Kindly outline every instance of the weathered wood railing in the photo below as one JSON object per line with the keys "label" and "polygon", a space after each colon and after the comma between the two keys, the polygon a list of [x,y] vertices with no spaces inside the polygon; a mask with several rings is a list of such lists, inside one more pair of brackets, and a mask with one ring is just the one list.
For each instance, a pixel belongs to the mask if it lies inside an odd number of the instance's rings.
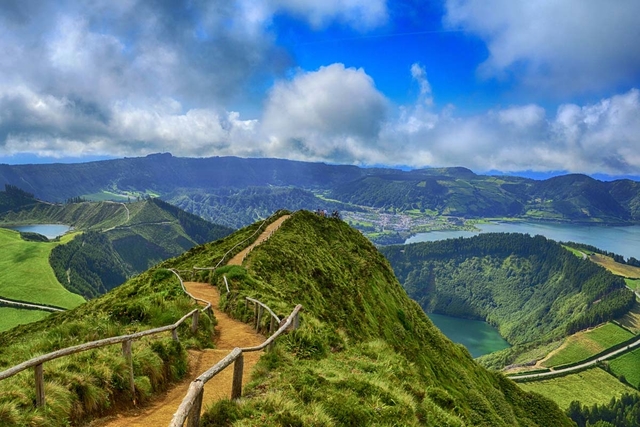
{"label": "weathered wood railing", "polygon": [[13,376],[29,368],[34,368],[35,375],[36,407],[43,407],[45,403],[44,370],[44,363],[55,359],[90,350],[121,343],[123,355],[126,360],[129,371],[129,385],[132,396],[135,396],[135,390],[132,351],[132,342],[138,339],[168,331],[172,332],[173,341],[180,341],[176,329],[191,316],[192,320],[191,327],[192,334],[197,330],[200,311],[206,311],[212,315],[211,303],[197,298],[187,292],[179,275],[175,271],[170,270],[177,276],[185,292],[197,302],[203,302],[207,305],[201,310],[195,309],[185,315],[173,324],[131,334],[107,338],[69,347],[35,357],[12,367],[0,373],[0,381]]}
{"label": "weathered wood railing", "polygon": [[[302,305],[297,305],[283,324],[267,339],[262,344],[258,346],[246,348],[234,348],[227,356],[197,378],[192,382],[186,395],[171,421],[170,427],[182,427],[188,418],[188,427],[199,427],[200,415],[202,408],[202,404],[204,393],[204,385],[212,378],[227,367],[233,363],[234,367],[232,385],[231,398],[236,399],[242,396],[242,380],[244,364],[243,353],[258,351],[262,350],[267,347],[271,347],[276,338],[289,329],[293,330],[298,328],[299,322],[299,313],[302,308]],[[256,307],[266,308],[272,315],[272,319],[277,317],[267,306],[256,300],[247,298],[256,304]]]}

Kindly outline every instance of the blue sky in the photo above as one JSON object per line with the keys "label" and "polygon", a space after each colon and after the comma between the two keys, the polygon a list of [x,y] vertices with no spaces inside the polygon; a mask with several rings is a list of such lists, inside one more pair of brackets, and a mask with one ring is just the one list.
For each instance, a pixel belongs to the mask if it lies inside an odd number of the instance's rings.
{"label": "blue sky", "polygon": [[0,5],[0,163],[70,162],[170,152],[177,156],[211,156],[274,157],[362,165],[383,165],[416,168],[432,166],[464,166],[480,172],[548,174],[560,171],[594,174],[598,176],[640,176],[640,25],[640,1],[619,0],[614,3],[591,0],[516,2],[509,0],[402,0],[264,0],[190,1],[96,0],[87,1],[5,0]]}

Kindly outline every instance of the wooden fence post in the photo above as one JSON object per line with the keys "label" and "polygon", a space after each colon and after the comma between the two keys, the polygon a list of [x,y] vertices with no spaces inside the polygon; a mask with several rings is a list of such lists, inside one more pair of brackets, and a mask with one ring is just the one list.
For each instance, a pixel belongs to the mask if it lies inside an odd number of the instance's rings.
{"label": "wooden fence post", "polygon": [[173,328],[175,329],[172,329],[172,337],[174,341],[178,343],[179,341],[178,333],[177,332],[177,328]]}
{"label": "wooden fence post", "polygon": [[194,312],[192,316],[192,322],[191,329],[192,333],[196,333],[198,327],[199,315],[199,310],[194,311]]}
{"label": "wooden fence post", "polygon": [[203,400],[204,388],[201,388],[195,400],[191,410],[188,418],[187,427],[199,427],[201,409]]}
{"label": "wooden fence post", "polygon": [[134,405],[136,404],[135,391],[135,385],[133,365],[132,354],[132,340],[122,341],[122,351],[126,361],[129,371],[129,380],[130,390],[132,397]]}
{"label": "wooden fence post", "polygon": [[45,396],[44,383],[43,368],[43,364],[39,364],[34,367],[35,375],[36,400],[36,408],[45,407]]}
{"label": "wooden fence post", "polygon": [[237,399],[241,397],[242,393],[242,385],[243,369],[244,365],[243,360],[243,355],[241,352],[240,354],[234,363],[233,379],[232,386],[231,399]]}
{"label": "wooden fence post", "polygon": [[260,323],[263,311],[263,307],[260,305],[258,305],[258,312],[256,322],[256,329],[257,333],[259,331]]}
{"label": "wooden fence post", "polygon": [[296,314],[293,320],[293,330],[297,330],[299,327],[299,313],[296,313]]}
{"label": "wooden fence post", "polygon": [[[275,318],[272,316],[271,316],[269,328],[269,334],[267,335],[271,336],[276,326]],[[268,352],[272,351],[274,346],[275,341],[274,339],[267,347],[267,352]]]}

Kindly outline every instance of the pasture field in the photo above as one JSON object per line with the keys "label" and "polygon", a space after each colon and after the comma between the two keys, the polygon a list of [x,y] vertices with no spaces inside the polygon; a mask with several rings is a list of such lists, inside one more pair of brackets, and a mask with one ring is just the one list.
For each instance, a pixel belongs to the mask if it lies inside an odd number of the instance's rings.
{"label": "pasture field", "polygon": [[106,201],[127,202],[130,198],[126,195],[114,193],[107,191],[102,191],[100,192],[83,195],[82,198],[87,199],[85,200],[99,202]]}
{"label": "pasture field", "polygon": [[20,309],[9,307],[0,307],[0,332],[8,330],[20,324],[25,324],[37,321],[47,317],[50,313],[44,311],[34,310]]}
{"label": "pasture field", "polygon": [[633,337],[633,334],[621,327],[610,322],[586,332],[580,332],[571,336],[567,337],[562,347],[558,351],[542,364],[544,367],[552,367],[583,360],[600,352],[610,347]]}
{"label": "pasture field", "polygon": [[624,376],[627,382],[636,388],[640,388],[640,349],[635,350],[625,354],[610,361],[609,364],[611,371],[617,376]]}
{"label": "pasture field", "polygon": [[625,278],[626,285],[630,288],[637,291],[640,291],[640,279],[633,279]]}
{"label": "pasture field", "polygon": [[572,247],[566,245],[562,245],[564,248],[571,252],[579,258],[583,258],[586,256],[585,252],[583,252],[579,250]]}
{"label": "pasture field", "polygon": [[562,377],[539,381],[518,383],[518,386],[526,391],[538,393],[554,401],[559,405],[561,409],[566,410],[572,400],[578,400],[584,405],[602,404],[609,403],[614,396],[618,397],[625,393],[638,393],[636,390],[620,382],[613,376],[599,368],[593,368],[575,374],[567,375]]}
{"label": "pasture field", "polygon": [[640,334],[640,303],[636,302],[633,308],[626,314],[618,320],[621,325],[636,334]]}
{"label": "pasture field", "polygon": [[593,262],[607,269],[616,275],[622,276],[628,278],[636,279],[640,279],[640,267],[636,267],[624,264],[619,263],[615,261],[610,257],[599,254],[593,254],[588,258]]}
{"label": "pasture field", "polygon": [[22,240],[18,232],[6,229],[0,229],[0,247],[2,247],[2,253],[0,257],[0,296],[21,301],[36,303],[48,304],[66,308],[72,308],[82,304],[85,300],[79,295],[71,293],[58,282],[49,263],[49,256],[52,249],[59,244],[65,243],[72,239],[77,233],[68,234],[62,237],[60,242],[30,242]]}

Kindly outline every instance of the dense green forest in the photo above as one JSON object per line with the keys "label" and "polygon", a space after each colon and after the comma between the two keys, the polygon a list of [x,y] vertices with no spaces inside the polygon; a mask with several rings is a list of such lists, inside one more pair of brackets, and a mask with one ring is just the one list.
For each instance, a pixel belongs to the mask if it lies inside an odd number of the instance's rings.
{"label": "dense green forest", "polygon": [[634,294],[626,288],[623,280],[589,261],[578,258],[557,243],[542,237],[511,233],[486,233],[474,237],[381,248],[382,252],[389,260],[399,280],[410,296],[418,302],[425,311],[456,316],[482,319],[497,327],[501,334],[514,348],[504,351],[499,364],[507,364],[521,348],[561,337],[622,315],[634,305]]}
{"label": "dense green forest", "polygon": [[8,184],[5,184],[5,191],[0,192],[0,214],[13,210],[27,207],[40,203],[35,199],[33,194],[25,191],[16,186]]}
{"label": "dense green forest", "polygon": [[[253,250],[242,267],[234,266],[222,267],[206,278],[222,287],[222,276],[227,275],[232,292],[223,299],[222,308],[238,318],[249,322],[254,312],[246,309],[242,298],[249,295],[265,302],[279,315],[286,316],[297,303],[302,304],[301,328],[283,337],[273,352],[263,356],[251,386],[246,389],[242,400],[235,402],[224,401],[210,409],[205,425],[219,425],[210,420],[221,417],[228,424],[255,426],[300,425],[460,426],[465,425],[510,426],[568,426],[572,424],[553,403],[540,396],[523,392],[511,381],[478,365],[464,348],[450,342],[432,324],[418,305],[407,296],[395,277],[387,261],[365,237],[342,221],[302,211],[293,214],[271,238]],[[183,256],[165,262],[161,265],[184,270],[216,257],[209,252],[215,245],[193,249]]]}
{"label": "dense green forest", "polygon": [[601,405],[594,405],[590,407],[583,405],[576,401],[572,402],[568,408],[567,413],[572,420],[580,427],[640,427],[640,394],[626,394],[618,398],[613,398],[609,404]]}
{"label": "dense green forest", "polygon": [[113,246],[106,234],[90,231],[75,237],[70,243],[55,247],[51,252],[49,260],[58,281],[70,291],[79,294],[88,299],[96,297],[107,292],[123,283],[132,273]]}
{"label": "dense green forest", "polygon": [[[629,180],[602,182],[584,175],[571,174],[540,181],[518,177],[477,175],[466,168],[439,168],[408,171],[292,161],[277,159],[245,159],[233,157],[181,158],[165,153],[139,158],[129,158],[77,164],[27,165],[0,165],[0,183],[29,188],[41,200],[59,202],[105,191],[123,194],[157,194],[189,211],[220,223],[219,214],[227,218],[238,216],[246,222],[263,216],[271,208],[314,208],[317,201],[310,197],[310,193],[296,193],[303,198],[296,201],[294,194],[272,189],[276,187],[320,191],[338,201],[350,205],[344,209],[375,208],[390,211],[420,210],[433,214],[467,217],[507,217],[592,223],[627,224],[640,222],[640,183]],[[234,194],[252,198],[256,208],[247,208]],[[236,227],[241,223],[225,218],[225,224]]]}
{"label": "dense green forest", "polygon": [[[9,186],[7,192],[0,193],[7,199],[28,201],[22,207],[14,202],[12,209],[0,215],[0,223],[13,224],[64,223],[84,232],[69,243],[55,248],[48,259],[59,282],[68,289],[87,298],[93,298],[123,283],[127,278],[139,273],[166,259],[176,256],[197,245],[224,237],[232,232],[231,228],[212,223],[156,198],[133,203],[87,202],[69,200],[66,204],[46,204],[35,201],[30,194]],[[31,239],[48,239],[32,233],[25,236]]]}
{"label": "dense green forest", "polygon": [[346,209],[351,210],[358,209],[344,204],[320,199],[311,192],[297,188],[263,187],[252,187],[244,189],[238,189],[228,188],[212,190],[207,193],[202,191],[177,192],[164,196],[167,200],[184,210],[196,214],[203,218],[231,227],[237,228],[251,223],[257,220],[268,216],[279,209],[285,208],[293,211],[302,209],[313,210],[321,208],[329,211]]}

